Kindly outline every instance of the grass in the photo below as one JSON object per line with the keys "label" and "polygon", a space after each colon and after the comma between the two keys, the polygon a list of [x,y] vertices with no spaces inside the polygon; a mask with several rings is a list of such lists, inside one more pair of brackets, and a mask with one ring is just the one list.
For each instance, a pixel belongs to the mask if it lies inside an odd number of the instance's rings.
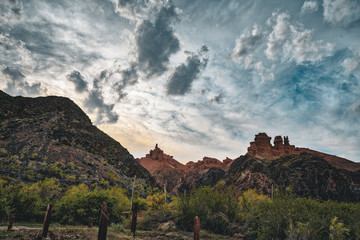
{"label": "grass", "polygon": [[[129,239],[136,240],[142,239],[149,240],[156,239],[163,240],[167,239],[178,240],[188,240],[193,239],[193,233],[180,231],[174,232],[141,231],[143,230],[136,231],[136,238],[132,237],[129,229],[125,229],[121,232],[117,231],[111,226],[108,229],[108,233],[107,240],[125,240]],[[48,237],[58,239],[72,237],[85,240],[97,240],[98,227],[89,228],[85,226],[71,226],[67,225],[51,224],[49,230]],[[7,226],[0,226],[0,239],[22,239],[26,240],[35,239],[41,232],[42,225],[37,223],[18,223],[14,225],[14,231],[7,232]],[[203,230],[200,233],[200,239],[217,240],[223,240],[232,239],[229,237],[210,233]]]}

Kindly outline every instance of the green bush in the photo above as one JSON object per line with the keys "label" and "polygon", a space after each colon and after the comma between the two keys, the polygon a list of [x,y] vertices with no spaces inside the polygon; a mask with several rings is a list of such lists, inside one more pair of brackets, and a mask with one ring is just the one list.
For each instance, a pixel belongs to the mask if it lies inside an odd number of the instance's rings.
{"label": "green bush", "polygon": [[188,231],[192,231],[193,227],[193,219],[197,216],[200,218],[201,228],[204,229],[210,230],[216,233],[230,233],[230,227],[235,221],[238,209],[236,193],[229,188],[218,184],[214,190],[207,186],[193,191],[192,196],[180,196],[178,203],[178,220],[177,224],[182,228]]}
{"label": "green bush", "polygon": [[[260,201],[256,203],[250,203],[250,207],[244,208],[239,212],[239,222],[244,226],[246,226],[245,233],[248,239],[327,239],[331,238],[329,229],[333,229],[333,235],[339,237],[344,237],[346,234],[346,239],[359,239],[360,235],[359,229],[360,221],[360,203],[341,203],[333,201],[323,201],[315,199],[303,198],[296,197],[295,195],[286,193],[279,193],[275,195],[274,200]],[[342,222],[331,221],[336,217],[340,218]],[[333,238],[337,240],[342,238]]]}
{"label": "green bush", "polygon": [[[165,194],[160,194],[156,193],[156,194],[147,197],[146,200],[139,198],[135,201],[142,203],[146,207],[147,211],[145,215],[139,222],[138,228],[144,230],[151,230],[158,229],[161,224],[166,223],[175,219],[175,202],[171,201],[165,201]],[[166,199],[171,200],[169,197]]]}
{"label": "green bush", "polygon": [[121,212],[128,210],[130,207],[130,203],[124,192],[124,190],[118,187],[114,187],[106,190],[98,190],[96,189],[91,191],[85,184],[81,184],[78,186],[74,186],[66,191],[65,195],[55,204],[55,213],[54,215],[55,219],[65,224],[88,224],[89,218],[93,218],[95,223],[99,222],[101,204],[104,200],[107,204],[108,211],[110,216],[110,222],[117,223],[122,222],[122,216]]}
{"label": "green bush", "polygon": [[6,219],[13,215],[15,216],[17,221],[40,221],[43,219],[46,208],[53,198],[55,198],[59,196],[61,190],[58,186],[53,180],[46,179],[46,180],[35,183],[30,185],[26,185],[21,183],[15,183],[11,181],[0,180],[0,219]]}

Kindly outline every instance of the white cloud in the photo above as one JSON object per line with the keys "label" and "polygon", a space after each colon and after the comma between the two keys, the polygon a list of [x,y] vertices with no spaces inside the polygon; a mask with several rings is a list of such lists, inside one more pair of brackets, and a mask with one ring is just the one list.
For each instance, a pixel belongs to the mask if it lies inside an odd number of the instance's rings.
{"label": "white cloud", "polygon": [[344,73],[347,75],[354,74],[358,77],[360,78],[360,47],[358,48],[351,48],[349,49],[353,52],[353,56],[350,58],[346,58],[341,64],[344,69]]}
{"label": "white cloud", "polygon": [[308,12],[316,12],[318,9],[318,2],[316,1],[305,1],[301,9],[301,14],[304,14]]}
{"label": "white cloud", "polygon": [[22,16],[21,16],[23,5],[21,4],[23,3],[18,0],[14,0],[10,1],[1,1],[0,4],[0,20],[11,24],[11,23],[21,19]]}
{"label": "white cloud", "polygon": [[264,82],[269,80],[273,80],[274,78],[274,74],[272,69],[271,68],[269,69],[265,68],[262,62],[258,62],[254,65],[255,67],[255,69],[259,75],[261,79],[261,82]]}
{"label": "white cloud", "polygon": [[[268,38],[267,49],[265,50],[265,54],[269,59],[274,60],[276,59],[278,54],[279,54],[279,51],[284,43],[284,42],[290,33],[290,26],[291,26],[288,20],[289,20],[290,16],[285,13],[281,13],[277,15],[276,22],[271,33],[270,34]],[[270,20],[268,23],[271,24]]]}
{"label": "white cloud", "polygon": [[285,42],[284,47],[284,53],[283,57],[288,60],[295,61],[298,65],[306,61],[314,62],[319,61],[325,56],[329,56],[332,55],[333,47],[334,47],[332,43],[326,43],[322,40],[314,41],[312,39],[312,34],[313,34],[311,30],[297,31],[292,25],[291,30],[292,28],[291,38]]}
{"label": "white cloud", "polygon": [[7,34],[0,33],[0,51],[2,55],[2,58],[0,58],[0,64],[3,65],[9,65],[17,67],[22,67],[23,69],[26,65],[28,68],[31,63],[30,51],[26,49],[25,44],[21,40],[17,40]]}
{"label": "white cloud", "polygon": [[265,32],[262,32],[261,28],[256,24],[252,28],[251,32],[247,30],[236,40],[236,44],[233,50],[232,59],[237,62],[242,64],[245,69],[251,69],[255,70],[253,75],[260,77],[262,83],[263,82],[269,80],[274,80],[274,75],[270,69],[266,69],[262,61],[257,61],[254,55],[258,48],[260,48],[264,41]]}
{"label": "white cloud", "polygon": [[108,0],[114,4],[115,12],[119,14],[120,16],[135,22],[143,19],[145,18],[143,17],[148,15],[146,13],[149,7],[149,1],[147,0],[140,0],[136,1],[130,0]]}
{"label": "white cloud", "polygon": [[289,14],[282,12],[274,12],[270,18],[266,22],[266,26],[262,28],[255,24],[251,32],[247,30],[238,38],[231,57],[235,61],[241,64],[244,69],[249,70],[253,70],[253,75],[258,77],[263,82],[274,79],[275,75],[274,70],[280,67],[279,64],[294,62],[298,65],[307,62],[318,62],[324,57],[332,55],[334,45],[320,40],[313,40],[313,30],[304,29],[302,25],[292,23]]}
{"label": "white cloud", "polygon": [[356,21],[360,20],[360,1],[358,0],[324,0],[323,4],[324,12],[324,20],[334,25],[343,26],[345,27]]}
{"label": "white cloud", "polygon": [[265,54],[269,59],[274,60],[280,59],[283,61],[293,61],[299,64],[309,61],[310,62],[315,62],[320,61],[323,57],[332,55],[334,45],[331,43],[327,43],[322,40],[315,41],[312,39],[313,31],[308,29],[304,29],[299,25],[290,24],[290,16],[284,12],[279,14],[275,14],[269,22],[275,22],[272,31],[269,36],[266,51],[265,49]]}
{"label": "white cloud", "polygon": [[258,46],[261,44],[262,38],[262,34],[261,30],[258,25],[255,24],[252,29],[251,34],[249,31],[245,31],[236,41],[236,43],[235,47],[233,51],[232,58],[235,60],[241,60],[245,58],[248,54]]}

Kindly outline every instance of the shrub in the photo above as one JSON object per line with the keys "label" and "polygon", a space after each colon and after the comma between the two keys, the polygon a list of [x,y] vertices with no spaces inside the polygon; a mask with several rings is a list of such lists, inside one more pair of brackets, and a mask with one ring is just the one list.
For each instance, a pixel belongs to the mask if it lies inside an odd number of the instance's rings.
{"label": "shrub", "polygon": [[124,190],[118,187],[114,187],[106,190],[99,190],[95,189],[91,191],[85,184],[81,184],[78,186],[74,186],[66,191],[65,195],[59,200],[55,206],[55,211],[54,217],[62,223],[67,224],[87,224],[90,217],[93,218],[95,223],[99,221],[101,206],[101,204],[104,200],[107,204],[108,210],[110,217],[110,222],[117,223],[122,222],[122,217],[121,212],[129,209],[130,203],[124,192]]}
{"label": "shrub", "polygon": [[201,227],[205,229],[210,230],[216,233],[230,233],[230,226],[235,222],[238,209],[237,198],[235,192],[228,187],[225,187],[221,185],[217,185],[214,190],[207,186],[193,191],[192,196],[181,196],[178,202],[178,225],[182,228],[188,231],[192,231],[194,217],[196,216],[200,217]]}

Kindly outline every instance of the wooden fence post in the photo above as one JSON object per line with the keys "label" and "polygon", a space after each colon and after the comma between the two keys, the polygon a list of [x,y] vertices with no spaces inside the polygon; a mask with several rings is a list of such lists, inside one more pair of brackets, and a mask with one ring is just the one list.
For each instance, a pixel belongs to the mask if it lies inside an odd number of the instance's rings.
{"label": "wooden fence post", "polygon": [[42,237],[43,239],[47,237],[47,235],[51,219],[53,209],[53,205],[52,204],[48,204],[47,209],[44,220],[43,225],[42,233]]}
{"label": "wooden fence post", "polygon": [[13,224],[15,217],[13,216],[11,216],[9,220],[9,223],[7,231],[11,231],[12,230]]}
{"label": "wooden fence post", "polygon": [[106,240],[107,233],[107,229],[109,221],[109,214],[107,210],[107,206],[105,200],[102,204],[100,220],[99,227],[98,236],[98,240]]}
{"label": "wooden fence post", "polygon": [[194,240],[199,240],[200,238],[200,220],[198,216],[197,215],[194,219]]}
{"label": "wooden fence post", "polygon": [[138,204],[136,201],[133,205],[132,212],[132,216],[131,229],[131,233],[133,236],[134,238],[135,236],[136,229],[137,219]]}
{"label": "wooden fence post", "polygon": [[89,218],[88,227],[91,228],[92,228],[93,224],[93,220],[95,220],[93,218]]}

